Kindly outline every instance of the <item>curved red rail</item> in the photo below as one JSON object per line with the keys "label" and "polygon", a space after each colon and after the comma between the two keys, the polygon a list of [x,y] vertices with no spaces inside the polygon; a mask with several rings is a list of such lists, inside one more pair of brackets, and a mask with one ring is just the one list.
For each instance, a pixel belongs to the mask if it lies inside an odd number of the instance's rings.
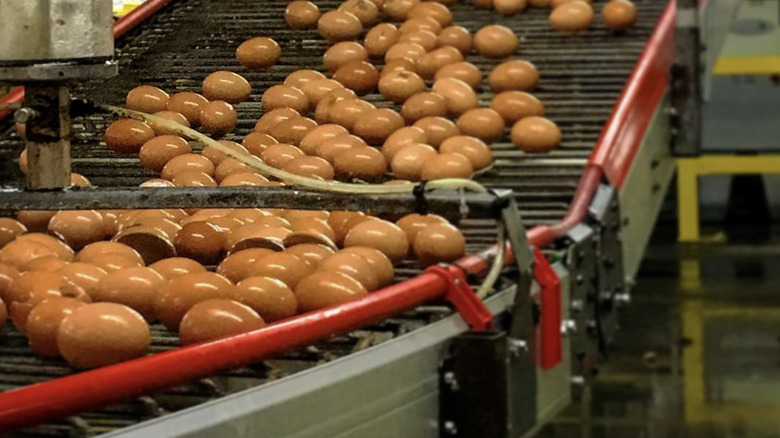
{"label": "curved red rail", "polygon": [[[268,358],[274,354],[379,320],[444,296],[448,286],[440,276],[425,273],[417,277],[373,293],[364,299],[337,307],[307,313],[252,332],[175,350],[10,391],[0,394],[0,430],[12,429],[64,417],[110,403],[150,393],[194,379]],[[537,227],[528,232],[530,244],[538,247],[547,245],[584,219],[593,194],[605,175],[618,188],[622,182],[666,86],[670,59],[675,9],[672,2],[664,13],[617,104],[586,168],[567,216],[561,223],[551,227]],[[487,262],[484,257],[470,256],[457,262],[466,272],[477,274],[487,270]],[[513,254],[508,251],[507,263],[512,262]],[[153,3],[168,3],[162,0]]]}
{"label": "curved red rail", "polygon": [[[125,34],[159,10],[174,0],[147,0],[147,1],[126,15],[115,21],[113,28],[113,35],[115,39]],[[13,89],[6,95],[0,98],[0,103],[17,103],[23,101],[24,97],[24,87],[19,86]],[[4,110],[0,112],[0,121],[8,116],[12,111],[10,110]]]}

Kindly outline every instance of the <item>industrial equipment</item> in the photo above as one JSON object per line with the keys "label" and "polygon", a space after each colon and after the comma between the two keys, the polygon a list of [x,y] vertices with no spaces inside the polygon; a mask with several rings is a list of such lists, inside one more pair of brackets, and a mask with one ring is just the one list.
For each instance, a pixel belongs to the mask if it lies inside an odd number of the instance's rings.
{"label": "industrial equipment", "polygon": [[[608,348],[618,308],[628,301],[633,280],[672,174],[669,74],[674,54],[675,5],[659,0],[636,1],[640,21],[626,33],[612,34],[599,25],[579,35],[560,35],[548,26],[546,9],[531,9],[519,16],[502,18],[463,2],[450,6],[458,24],[473,30],[494,21],[511,28],[522,38],[519,55],[535,63],[544,74],[534,94],[547,103],[549,116],[563,129],[563,146],[548,155],[526,155],[504,140],[491,146],[497,162],[478,181],[498,191],[487,196],[432,192],[391,198],[350,197],[281,189],[141,189],[134,187],[150,176],[134,159],[117,157],[99,142],[110,119],[105,113],[74,113],[71,146],[73,170],[87,176],[96,187],[45,192],[26,192],[12,163],[24,147],[11,121],[0,122],[0,155],[5,163],[0,209],[9,214],[21,209],[57,209],[221,206],[371,208],[387,214],[424,208],[460,219],[472,255],[449,266],[421,271],[410,262],[396,269],[403,281],[339,308],[310,312],[250,333],[189,347],[179,347],[176,334],[154,325],[152,356],[90,371],[75,372],[62,361],[35,358],[21,334],[6,327],[0,349],[0,428],[22,436],[223,436],[370,437],[479,436],[512,437],[529,435],[570,402],[572,381],[589,381]],[[296,68],[318,68],[326,45],[313,31],[289,30],[283,21],[284,5],[246,0],[151,0],[113,25],[120,75],[110,80],[72,82],[74,97],[118,105],[132,86],[147,82],[171,91],[197,90],[203,77],[215,69],[238,70],[233,54],[238,43],[255,35],[268,35],[279,41],[284,50],[282,62],[267,72],[242,72],[258,91],[280,82]],[[497,219],[508,229],[507,267],[493,294],[480,304],[468,286],[480,283],[496,253]],[[263,110],[257,98],[238,107],[237,135],[249,133]],[[483,68],[498,63],[475,56],[468,60]],[[20,89],[1,101],[6,105],[21,95]],[[338,3],[325,0],[319,7],[333,9]],[[366,98],[385,106],[378,94]],[[481,99],[493,96],[485,86]],[[9,2],[0,0],[0,13]]]}

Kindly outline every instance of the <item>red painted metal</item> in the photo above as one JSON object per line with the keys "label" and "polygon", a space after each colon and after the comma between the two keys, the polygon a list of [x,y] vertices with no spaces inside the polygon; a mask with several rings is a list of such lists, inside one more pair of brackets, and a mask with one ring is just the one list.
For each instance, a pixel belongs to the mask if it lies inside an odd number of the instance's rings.
{"label": "red painted metal", "polygon": [[444,296],[447,290],[447,283],[442,275],[427,273],[373,293],[361,300],[304,314],[252,332],[174,350],[5,392],[0,394],[0,430],[5,431],[56,419],[122,400],[155,392],[176,385],[262,360],[295,347],[308,344],[325,337],[355,329]]}
{"label": "red painted metal", "polygon": [[481,299],[477,297],[467,280],[463,270],[453,267],[449,269],[439,266],[433,266],[428,268],[425,272],[440,276],[446,283],[447,290],[444,297],[451,303],[469,326],[475,331],[483,331],[488,330],[492,327],[493,317],[492,313],[487,309]]}
{"label": "red painted metal", "polygon": [[[147,0],[147,1],[126,15],[115,21],[113,28],[113,34],[115,39],[123,35],[151,16],[165,6],[175,0]],[[0,103],[15,103],[23,101],[24,97],[24,87],[16,87],[8,94],[0,99]],[[0,111],[0,120],[2,120],[10,114],[10,110]]]}
{"label": "red painted metal", "polygon": [[[0,394],[0,430],[7,430],[59,418],[125,399],[146,394],[267,358],[274,354],[376,321],[432,300],[442,298],[448,293],[448,282],[443,276],[429,272],[373,293],[361,300],[340,306],[307,313],[256,331],[171,351],[10,391]],[[667,9],[643,54],[605,129],[587,166],[570,209],[565,219],[555,226],[534,228],[527,233],[530,243],[537,247],[545,246],[564,234],[583,219],[595,191],[604,176],[619,187],[627,173],[636,151],[636,142],[658,103],[659,93],[666,85],[666,74],[652,58],[657,56],[666,59],[665,51],[672,37],[675,10],[672,3]],[[457,266],[467,273],[480,275],[488,268],[485,257],[470,256],[458,261]],[[510,248],[507,252],[506,263],[511,263],[514,256]],[[648,111],[633,111],[633,106],[643,106]],[[153,4],[168,3],[163,0],[156,0]],[[127,19],[127,27],[136,20]]]}
{"label": "red painted metal", "polygon": [[540,315],[541,319],[537,331],[538,358],[540,366],[544,369],[551,369],[561,362],[562,358],[561,307],[561,283],[560,279],[543,253],[537,249],[534,252],[535,263],[534,268],[534,276],[541,289],[539,296]]}

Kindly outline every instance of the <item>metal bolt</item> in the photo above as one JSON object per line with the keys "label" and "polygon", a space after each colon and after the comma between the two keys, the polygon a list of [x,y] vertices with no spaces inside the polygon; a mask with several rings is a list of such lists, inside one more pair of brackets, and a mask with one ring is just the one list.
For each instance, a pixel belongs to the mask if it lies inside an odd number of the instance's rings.
{"label": "metal bolt", "polygon": [[25,124],[30,120],[40,115],[38,112],[30,108],[25,108],[18,109],[14,114],[14,119],[16,123]]}
{"label": "metal bolt", "polygon": [[579,375],[576,375],[571,377],[571,383],[575,385],[584,385],[585,381],[584,377]]}
{"label": "metal bolt", "polygon": [[456,425],[453,421],[445,421],[443,427],[445,432],[449,435],[455,436],[458,432]]}
{"label": "metal bolt", "polygon": [[565,336],[570,333],[576,333],[577,331],[576,321],[575,321],[571,319],[567,319],[562,321],[561,328],[561,333],[564,337]]}
{"label": "metal bolt", "polygon": [[444,382],[449,388],[452,392],[455,392],[459,390],[459,386],[455,375],[454,372],[449,371],[444,373],[443,380]]}
{"label": "metal bolt", "polygon": [[571,301],[571,310],[577,312],[581,312],[584,308],[584,303],[582,300],[576,299]]}
{"label": "metal bolt", "polygon": [[617,304],[628,304],[631,302],[631,298],[630,294],[626,293],[617,293],[619,294],[614,294],[613,299]]}
{"label": "metal bolt", "polygon": [[523,353],[528,353],[528,345],[526,341],[520,339],[508,338],[509,346],[510,351],[513,356],[518,357]]}

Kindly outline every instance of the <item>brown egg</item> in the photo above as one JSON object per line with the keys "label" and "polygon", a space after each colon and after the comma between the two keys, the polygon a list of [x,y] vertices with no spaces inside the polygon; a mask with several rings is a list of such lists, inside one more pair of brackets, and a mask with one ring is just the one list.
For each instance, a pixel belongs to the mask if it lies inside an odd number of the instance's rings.
{"label": "brown egg", "polygon": [[534,65],[527,61],[521,60],[511,60],[503,63],[495,67],[490,74],[488,80],[492,90],[496,93],[512,90],[525,91],[529,91],[533,89],[539,79],[539,75],[538,71]]}
{"label": "brown egg", "polygon": [[25,226],[29,232],[37,232],[46,231],[50,220],[56,213],[56,210],[25,210],[17,212],[17,220]]}
{"label": "brown egg", "polygon": [[445,140],[450,137],[458,135],[459,131],[456,125],[451,121],[442,117],[426,117],[415,122],[414,126],[424,130],[428,140],[427,144],[436,148]]}
{"label": "brown egg", "polygon": [[172,181],[176,187],[216,187],[217,185],[216,181],[212,177],[205,173],[197,170],[185,170],[173,175]]}
{"label": "brown egg", "polygon": [[336,272],[330,272],[318,271],[302,280],[294,290],[300,313],[322,308],[334,306],[357,300],[367,295],[367,292],[360,282],[349,276]]}
{"label": "brown egg", "polygon": [[338,68],[347,63],[353,61],[365,61],[368,57],[368,53],[364,47],[359,43],[352,41],[344,41],[332,45],[325,53],[323,57],[323,62],[326,68],[332,73],[338,70]]}
{"label": "brown egg", "polygon": [[141,256],[145,264],[150,264],[164,258],[172,257],[176,255],[176,250],[169,234],[170,230],[167,232],[163,231],[158,228],[146,225],[135,225],[130,227],[125,228],[116,235],[113,240],[131,247],[137,251]]}
{"label": "brown egg", "polygon": [[75,368],[96,368],[144,356],[151,341],[149,326],[137,312],[121,304],[109,303],[96,303],[77,308],[63,319],[59,326],[56,337],[58,350],[68,363]]}
{"label": "brown egg", "polygon": [[93,300],[97,302],[110,302],[122,304],[131,308],[138,312],[148,321],[154,321],[156,317],[154,305],[157,298],[162,292],[162,287],[167,280],[155,270],[147,267],[135,267],[112,272],[102,278],[94,291]]}
{"label": "brown egg", "polygon": [[60,240],[49,235],[41,233],[28,233],[17,237],[16,241],[34,242],[37,243],[42,244],[51,250],[61,259],[69,262],[73,260],[75,255],[73,250],[66,244]]}
{"label": "brown egg", "polygon": [[237,119],[236,111],[232,105],[224,101],[216,100],[206,104],[202,107],[199,119],[202,127],[207,134],[214,138],[220,138],[234,129],[236,125]]}
{"label": "brown egg", "polygon": [[443,78],[435,81],[433,85],[433,91],[439,94],[445,98],[447,105],[449,114],[456,117],[461,115],[467,111],[478,106],[478,97],[472,88],[466,83],[458,79],[452,78]]}
{"label": "brown egg", "polygon": [[6,302],[10,302],[10,299],[8,297],[8,292],[11,287],[12,283],[19,277],[19,271],[14,267],[9,264],[4,263],[0,263],[0,300]]}
{"label": "brown egg", "polygon": [[311,2],[303,0],[296,0],[288,4],[285,13],[285,20],[292,29],[311,29],[316,28],[319,19],[321,15],[318,6]]}
{"label": "brown egg", "polygon": [[421,144],[412,144],[403,147],[395,153],[391,161],[390,165],[395,177],[399,179],[414,181],[419,181],[421,178],[423,163],[428,159],[438,154],[435,149],[429,145]]}
{"label": "brown egg", "polygon": [[230,254],[249,248],[263,248],[270,249],[274,251],[280,251],[284,250],[283,241],[292,232],[288,226],[271,226],[257,222],[253,224],[247,224],[231,231],[228,235],[224,247]]}
{"label": "brown egg", "polygon": [[492,152],[488,146],[481,140],[475,137],[460,135],[451,137],[444,141],[439,148],[439,152],[443,154],[459,154],[467,158],[475,170],[480,170],[493,164],[493,157]]}
{"label": "brown egg", "polygon": [[126,98],[126,107],[129,109],[151,114],[166,110],[166,107],[169,97],[167,93],[158,87],[147,85],[142,85],[132,89],[128,94]]}
{"label": "brown egg", "polygon": [[188,121],[193,128],[199,126],[199,119],[201,108],[209,102],[205,97],[199,94],[191,92],[182,92],[171,95],[167,104],[167,110],[170,111],[182,114]]}
{"label": "brown egg", "polygon": [[9,304],[10,315],[16,327],[24,333],[30,312],[38,305],[51,298],[58,297],[72,298],[82,302],[91,302],[90,298],[83,289],[67,281],[60,275],[54,273],[30,271],[30,272],[21,273],[18,279],[14,281],[8,295],[10,299]]}
{"label": "brown egg", "polygon": [[555,8],[550,15],[549,21],[552,27],[562,33],[573,33],[586,30],[590,25],[594,16],[594,12],[592,6],[588,3],[584,1],[571,1],[562,4]]}
{"label": "brown egg", "polygon": [[496,11],[506,16],[511,16],[523,11],[527,4],[527,0],[493,0],[493,5]]}
{"label": "brown egg", "polygon": [[473,42],[476,49],[481,55],[487,58],[504,58],[510,56],[517,50],[518,44],[518,37],[512,30],[504,26],[498,25],[489,25],[480,29],[474,36]]}
{"label": "brown egg", "polygon": [[114,253],[138,262],[139,263],[143,263],[143,259],[137,251],[127,245],[116,242],[106,241],[101,241],[90,244],[86,246],[76,255],[75,260],[79,262],[92,263],[100,259],[106,254]]}
{"label": "brown egg", "polygon": [[330,113],[334,104],[342,100],[356,100],[357,97],[354,91],[344,88],[341,84],[338,84],[340,88],[335,89],[327,93],[319,102],[315,110],[315,120],[321,124],[330,122]]}
{"label": "brown egg", "polygon": [[261,155],[263,161],[270,166],[281,169],[286,163],[294,159],[306,155],[300,149],[292,145],[280,143],[281,144],[272,145],[266,148]]}
{"label": "brown egg", "polygon": [[345,63],[337,69],[332,78],[359,95],[364,95],[374,91],[379,80],[379,73],[373,65],[367,62],[358,60]]}
{"label": "brown egg", "polygon": [[333,211],[328,219],[328,223],[334,231],[335,237],[334,242],[341,247],[347,234],[354,226],[364,221],[372,219],[360,212]]}
{"label": "brown egg", "polygon": [[284,84],[292,87],[297,88],[303,91],[302,87],[307,84],[314,81],[319,80],[326,79],[325,75],[315,70],[309,69],[303,69],[294,71],[288,75],[285,79]]}
{"label": "brown egg", "polygon": [[382,146],[381,151],[388,162],[391,161],[396,152],[405,146],[416,143],[427,144],[428,136],[424,129],[417,126],[408,126],[399,129],[389,136]]}
{"label": "brown egg", "polygon": [[139,158],[141,162],[146,168],[156,172],[160,172],[168,161],[177,156],[193,152],[188,142],[179,136],[171,135],[163,135],[155,137],[145,143],[141,148],[139,154]]}
{"label": "brown egg", "polygon": [[277,62],[281,55],[281,48],[273,39],[266,37],[256,37],[242,43],[236,50],[236,57],[243,66],[251,70],[261,70],[272,66]]}
{"label": "brown egg", "polygon": [[441,153],[426,160],[423,164],[421,175],[421,179],[427,181],[448,178],[470,178],[474,171],[470,161],[465,156],[454,153]]}
{"label": "brown egg", "polygon": [[22,173],[26,175],[28,173],[29,169],[29,162],[27,156],[27,151],[25,148],[20,154],[18,158],[18,162],[19,168]]}
{"label": "brown egg", "polygon": [[543,116],[545,112],[544,105],[535,97],[528,93],[520,91],[505,91],[495,96],[490,106],[501,115],[507,123],[513,123],[523,118],[533,116]]}
{"label": "brown egg", "polygon": [[72,186],[83,187],[90,187],[91,185],[90,181],[85,177],[82,175],[78,173],[72,172],[70,176],[70,183]]}
{"label": "brown egg", "polygon": [[422,215],[416,213],[412,213],[401,218],[395,223],[405,232],[410,248],[412,248],[416,237],[419,232],[429,226],[436,224],[448,224],[447,220],[440,216],[432,214]]}
{"label": "brown egg", "polygon": [[388,108],[383,108],[370,111],[365,114],[356,121],[352,129],[353,133],[362,138],[369,144],[376,145],[380,145],[394,132],[404,127],[404,119],[395,111]]}
{"label": "brown egg", "polygon": [[32,271],[45,272],[55,272],[69,263],[59,258],[55,255],[51,255],[37,258],[29,261],[18,267],[20,272]]}
{"label": "brown egg", "polygon": [[420,231],[417,235],[414,242],[414,251],[420,262],[425,266],[443,262],[446,263],[452,262],[464,256],[466,248],[466,241],[461,231],[449,224],[436,224],[427,227]]}
{"label": "brown egg", "polygon": [[344,88],[342,84],[332,79],[323,78],[321,79],[317,79],[306,83],[300,88],[309,101],[311,107],[316,107],[323,98],[331,92],[335,90]]}
{"label": "brown egg", "polygon": [[475,137],[480,139],[489,144],[498,140],[503,134],[505,126],[505,122],[498,112],[492,109],[486,108],[475,108],[466,112],[457,119],[457,126],[461,134]]}
{"label": "brown egg", "polygon": [[333,163],[336,155],[346,150],[354,148],[363,148],[367,146],[365,141],[354,135],[346,134],[325,141],[318,146],[315,153],[318,157],[322,158],[331,163]]}
{"label": "brown egg", "polygon": [[323,272],[338,272],[347,275],[361,283],[368,292],[375,290],[379,287],[379,281],[372,267],[365,258],[353,253],[349,253],[339,252],[322,261],[318,267],[318,271]]}
{"label": "brown egg", "polygon": [[309,107],[309,101],[305,94],[299,89],[283,84],[278,84],[267,89],[262,96],[262,105],[266,112],[279,108],[290,108],[300,113],[305,113]]}
{"label": "brown egg", "polygon": [[246,279],[240,282],[237,286],[236,300],[249,307],[259,314],[266,322],[272,322],[290,317],[297,313],[297,301],[293,292],[287,285],[280,281],[272,278],[260,276],[254,276]]}
{"label": "brown egg", "polygon": [[293,145],[298,145],[308,132],[312,130],[318,126],[314,120],[304,117],[298,117],[283,121],[270,128],[269,134],[280,143],[285,143]]}
{"label": "brown egg", "polygon": [[383,11],[392,21],[403,21],[407,19],[410,11],[417,5],[420,3],[420,0],[386,0],[383,7]]}
{"label": "brown egg", "polygon": [[437,46],[440,47],[450,46],[456,48],[463,56],[467,56],[471,52],[473,43],[471,33],[463,27],[459,26],[450,26],[443,29],[437,36]]}
{"label": "brown egg", "polygon": [[398,42],[405,43],[413,43],[418,44],[424,48],[424,49],[429,52],[437,47],[437,35],[428,30],[418,30],[401,34]]}
{"label": "brown egg", "polygon": [[395,72],[400,71],[416,72],[416,62],[408,58],[396,58],[386,62],[380,73],[380,78],[384,77],[384,76]]}
{"label": "brown egg", "polygon": [[326,180],[332,180],[334,177],[334,170],[330,163],[322,158],[314,156],[303,156],[294,159],[286,163],[281,169],[290,173],[310,178]]}
{"label": "brown egg", "polygon": [[86,245],[105,238],[105,230],[103,226],[103,218],[96,210],[69,210],[58,212],[51,220],[48,226],[49,232],[66,242],[70,246],[75,249],[80,249]]}
{"label": "brown egg", "polygon": [[1,248],[12,241],[17,237],[27,232],[27,228],[20,222],[11,218],[4,218],[0,218],[0,248]]}
{"label": "brown egg", "polygon": [[160,321],[171,330],[178,330],[180,322],[189,309],[199,302],[211,299],[235,299],[236,295],[235,286],[225,277],[216,273],[208,272],[200,272],[181,275],[168,281],[162,288],[162,292],[155,301],[155,311]]}
{"label": "brown egg", "polygon": [[106,130],[104,139],[107,145],[118,154],[135,154],[139,152],[144,143],[152,139],[155,135],[151,127],[145,123],[137,120],[129,119],[121,119],[112,123]]}
{"label": "brown egg", "polygon": [[289,119],[296,118],[301,116],[299,112],[291,108],[282,107],[271,110],[267,110],[255,125],[255,132],[263,134],[267,134],[270,129],[277,124]]}
{"label": "brown egg", "polygon": [[300,148],[306,155],[315,155],[318,146],[324,142],[342,135],[349,134],[349,131],[345,128],[339,125],[333,124],[325,124],[317,127],[308,132],[304,138],[300,141]]}
{"label": "brown egg", "polygon": [[363,258],[371,268],[377,279],[379,287],[383,287],[392,283],[394,279],[394,270],[393,265],[389,258],[383,253],[375,248],[355,246],[343,249],[340,254],[354,254]]}
{"label": "brown egg", "polygon": [[335,253],[334,249],[328,246],[321,244],[303,243],[301,244],[297,244],[287,248],[284,252],[297,256],[316,268],[324,259]]}
{"label": "brown egg", "polygon": [[177,233],[174,239],[174,243],[177,255],[193,259],[205,265],[212,265],[217,264],[223,255],[223,248],[226,237],[226,232],[220,228],[212,224],[205,222],[192,222],[183,226],[181,230]]}
{"label": "brown egg", "polygon": [[623,31],[633,26],[637,18],[637,11],[635,6],[631,1],[625,0],[611,0],[604,5],[601,12],[602,16],[602,20],[606,27],[614,31]]}
{"label": "brown egg", "polygon": [[400,70],[381,77],[378,83],[380,93],[388,99],[397,103],[401,103],[405,101],[416,94],[421,93],[425,90],[425,83],[421,77],[412,71]]}
{"label": "brown egg", "polygon": [[[229,158],[229,157],[215,148],[210,146],[204,148],[202,155],[210,160],[215,166],[221,164],[222,161]],[[232,141],[226,140],[220,140],[219,143],[234,152],[240,154],[247,154],[248,150],[242,145]],[[210,174],[207,169],[203,169],[203,171]]]}
{"label": "brown egg", "polygon": [[418,59],[417,64],[417,70],[421,77],[428,79],[432,79],[438,71],[440,69],[447,65],[463,61],[463,56],[459,50],[450,46],[443,46],[425,54]]}
{"label": "brown egg", "polygon": [[59,349],[57,345],[57,333],[60,325],[65,318],[70,315],[77,309],[88,304],[72,298],[54,297],[46,300],[33,308],[28,316],[26,324],[26,334],[32,348],[37,354],[43,357],[56,357],[60,355]]}
{"label": "brown egg", "polygon": [[267,134],[256,132],[251,132],[243,139],[242,144],[247,150],[251,154],[259,157],[267,146],[279,143],[276,139]]}
{"label": "brown egg", "polygon": [[251,277],[256,274],[253,269],[254,262],[266,256],[276,253],[270,249],[262,248],[249,248],[233,253],[224,259],[219,265],[216,271],[219,274],[224,276],[234,283],[238,283],[247,278]]}
{"label": "brown egg", "polygon": [[336,174],[341,180],[350,181],[355,178],[366,181],[375,181],[383,176],[387,169],[387,163],[383,155],[379,150],[368,147],[358,147],[344,150],[335,155],[333,161]]}
{"label": "brown egg", "polygon": [[416,63],[426,52],[424,47],[415,43],[407,43],[399,42],[390,47],[386,53],[384,58],[386,63],[398,59],[406,58]]}
{"label": "brown egg", "polygon": [[238,219],[231,217],[223,216],[225,217],[216,217],[207,219],[206,222],[216,226],[226,232],[230,232],[235,229],[241,226],[245,225],[245,223]]}
{"label": "brown egg", "polygon": [[442,30],[442,26],[439,22],[432,18],[424,17],[419,17],[417,18],[410,18],[404,21],[404,23],[399,27],[399,31],[403,34],[403,33],[410,32],[418,30],[428,30],[438,35]]}
{"label": "brown egg", "polygon": [[280,215],[289,221],[291,221],[306,218],[311,218],[320,219],[326,222],[331,212],[324,210],[308,210],[284,209],[286,210],[281,210]]}
{"label": "brown egg", "polygon": [[[153,115],[183,126],[188,128],[190,127],[190,123],[184,115],[180,113],[168,110],[156,112]],[[165,135],[180,135],[173,129],[156,123],[150,122],[149,125],[154,131],[157,136]]]}
{"label": "brown egg", "polygon": [[352,227],[344,239],[344,247],[350,247],[355,246],[375,248],[385,254],[393,263],[397,263],[405,258],[409,248],[405,233],[396,225],[391,222],[376,219],[361,222]]}
{"label": "brown egg", "polygon": [[253,310],[249,307],[232,300],[222,299],[209,299],[196,304],[184,315],[179,328],[180,341],[184,346],[260,329],[266,325],[264,320]]}
{"label": "brown egg", "polygon": [[220,187],[243,186],[269,186],[270,184],[268,179],[256,173],[249,171],[244,172],[239,172],[231,174],[225,177],[219,185]]}
{"label": "brown egg", "polygon": [[342,99],[334,102],[331,106],[328,112],[328,118],[330,122],[341,125],[349,130],[351,130],[358,119],[367,113],[375,109],[375,106],[366,101],[358,99]]}
{"label": "brown egg", "polygon": [[358,17],[349,12],[340,10],[334,10],[323,14],[318,21],[318,30],[320,35],[326,40],[332,43],[357,39],[363,29],[363,25]]}
{"label": "brown egg", "polygon": [[254,223],[268,216],[274,216],[270,212],[261,209],[247,208],[242,209],[236,209],[229,213],[227,217],[235,218],[246,224]]}
{"label": "brown egg", "polygon": [[554,149],[560,144],[561,138],[561,134],[560,130],[556,124],[548,119],[541,117],[532,116],[522,119],[513,125],[511,133],[512,142],[520,149],[527,153],[547,153]]}
{"label": "brown egg", "polygon": [[124,269],[132,267],[143,266],[143,262],[138,261],[117,253],[107,253],[100,258],[90,262],[99,268],[107,272]]}
{"label": "brown egg", "polygon": [[453,19],[452,13],[450,11],[446,6],[436,2],[423,2],[417,4],[410,9],[407,15],[408,18],[431,18],[439,22],[442,27],[448,26],[452,23]]}
{"label": "brown egg", "polygon": [[[319,218],[315,216],[308,217],[291,217],[290,221],[290,229],[295,232],[301,232],[314,231],[326,237],[330,241],[335,240],[335,233],[331,227],[328,224],[326,219]],[[322,244],[329,244],[332,242],[325,242]],[[292,246],[298,243],[294,243],[289,246]]]}
{"label": "brown egg", "polygon": [[[119,231],[119,225],[117,221],[119,217],[123,212],[122,210],[98,210],[101,215],[103,219],[103,223],[106,235],[112,236]],[[170,182],[163,180],[159,180],[161,181]]]}
{"label": "brown egg", "polygon": [[162,259],[148,266],[150,268],[162,276],[166,281],[186,274],[201,272],[206,272],[206,268],[196,261],[185,257],[172,257],[170,258]]}
{"label": "brown egg", "polygon": [[446,116],[448,110],[445,98],[439,94],[434,92],[422,92],[412,96],[404,102],[400,113],[407,123],[413,123],[422,118],[431,116],[435,117],[439,116],[441,117]]}
{"label": "brown egg", "polygon": [[231,158],[223,159],[214,171],[214,179],[221,184],[225,179],[231,175],[239,173],[253,173],[253,170],[248,166],[238,161]]}
{"label": "brown egg", "polygon": [[[171,240],[181,228],[180,225],[169,219],[162,217],[148,217],[146,218],[141,218],[135,221],[134,222],[133,226],[143,225],[144,226],[153,228],[161,232]],[[127,227],[122,230],[123,231],[131,227]]]}
{"label": "brown egg", "polygon": [[179,155],[168,161],[161,171],[161,177],[167,180],[172,180],[174,176],[184,171],[198,171],[210,175],[214,175],[215,166],[212,161],[205,156],[193,153],[188,153]]}
{"label": "brown egg", "polygon": [[382,23],[373,27],[366,35],[363,44],[369,56],[376,57],[384,57],[390,47],[397,43],[399,39],[400,33],[395,25],[388,23]]}
{"label": "brown egg", "polygon": [[148,180],[147,180],[140,184],[139,187],[145,188],[152,187],[176,187],[172,182],[159,178],[153,178]]}
{"label": "brown egg", "polygon": [[55,252],[45,245],[35,242],[20,240],[15,240],[4,247],[0,252],[0,262],[6,264],[15,268],[19,268],[29,262],[36,259],[49,256],[56,256]]}
{"label": "brown egg", "polygon": [[370,0],[347,0],[339,6],[338,10],[348,12],[354,14],[359,20],[363,26],[369,26],[375,23],[379,15],[379,10],[376,4],[375,4]]}
{"label": "brown egg", "polygon": [[255,276],[264,276],[280,280],[293,290],[301,280],[313,272],[313,267],[300,258],[291,254],[285,253],[278,253],[261,258],[252,264],[252,269]]}

